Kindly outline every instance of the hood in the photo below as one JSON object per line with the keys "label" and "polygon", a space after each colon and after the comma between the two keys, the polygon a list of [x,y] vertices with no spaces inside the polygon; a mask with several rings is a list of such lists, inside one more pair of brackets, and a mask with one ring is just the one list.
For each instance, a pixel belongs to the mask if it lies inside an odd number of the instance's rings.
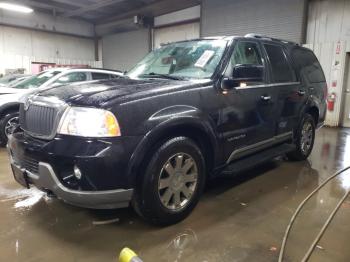
{"label": "hood", "polygon": [[21,89],[20,89],[4,86],[0,86],[0,95],[7,94],[23,93],[27,90]]}
{"label": "hood", "polygon": [[5,105],[7,104],[18,103],[22,102],[22,100],[25,95],[26,94],[20,93],[17,93],[13,94],[6,94],[0,95],[0,107]]}
{"label": "hood", "polygon": [[144,97],[157,95],[166,92],[176,91],[190,87],[203,86],[203,83],[211,81],[209,80],[198,80],[194,81],[184,80],[150,79],[138,79],[121,78],[113,80],[107,80],[88,82],[58,86],[36,92],[34,92],[35,95],[44,96],[54,96],[67,103],[73,105],[85,106],[102,107],[108,106],[111,103],[118,101],[119,103],[137,99]]}

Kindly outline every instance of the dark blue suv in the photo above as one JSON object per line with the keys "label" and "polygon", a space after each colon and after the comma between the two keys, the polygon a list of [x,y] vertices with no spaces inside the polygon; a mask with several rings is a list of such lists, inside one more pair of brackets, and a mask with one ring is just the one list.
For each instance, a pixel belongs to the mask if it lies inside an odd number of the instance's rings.
{"label": "dark blue suv", "polygon": [[305,160],[312,151],[316,129],[323,124],[326,112],[326,81],[321,67],[313,52],[294,43],[252,34],[243,37],[216,37],[172,43],[165,45],[149,54],[122,78],[55,87],[37,92],[27,97],[20,109],[20,124],[10,138],[8,146],[14,178],[21,184],[28,188],[32,185],[74,205],[90,208],[100,208],[104,209],[126,207],[131,204],[140,215],[151,223],[165,225],[175,223],[185,218],[195,207],[203,190],[206,180],[224,174],[231,174],[249,169],[262,162],[283,154],[294,160]]}

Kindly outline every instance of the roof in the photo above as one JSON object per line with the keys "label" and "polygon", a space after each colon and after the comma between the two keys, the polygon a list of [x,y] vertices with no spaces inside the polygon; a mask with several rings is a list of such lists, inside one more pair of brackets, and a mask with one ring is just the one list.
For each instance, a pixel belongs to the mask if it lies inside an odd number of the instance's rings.
{"label": "roof", "polygon": [[244,36],[213,36],[205,37],[194,39],[183,40],[169,43],[162,44],[165,45],[167,45],[173,43],[177,43],[193,41],[208,40],[225,40],[229,41],[235,38],[250,38],[262,40],[267,41],[277,42],[279,43],[291,45],[298,45],[297,43],[281,39],[271,37],[253,33],[249,33]]}
{"label": "roof", "polygon": [[44,72],[59,71],[61,72],[66,71],[85,71],[90,72],[88,71],[97,72],[111,73],[121,75],[122,73],[122,72],[117,70],[113,70],[98,68],[78,68],[74,67],[74,68],[65,67],[61,68],[57,67],[58,68],[51,68],[44,71]]}

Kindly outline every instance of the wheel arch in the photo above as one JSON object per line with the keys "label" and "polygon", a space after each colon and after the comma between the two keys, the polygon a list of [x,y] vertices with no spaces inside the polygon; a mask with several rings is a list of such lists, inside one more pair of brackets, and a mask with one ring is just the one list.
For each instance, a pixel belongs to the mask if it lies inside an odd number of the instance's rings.
{"label": "wheel arch", "polygon": [[18,111],[20,106],[20,104],[18,103],[10,103],[6,104],[0,107],[0,120],[10,112],[14,111]]}
{"label": "wheel arch", "polygon": [[311,105],[308,109],[307,107],[307,110],[304,112],[309,114],[314,118],[315,124],[317,126],[319,119],[320,115],[319,110],[314,104],[312,107]]}
{"label": "wheel arch", "polygon": [[140,174],[139,170],[144,170],[143,166],[152,155],[152,152],[160,145],[172,138],[182,136],[190,138],[198,145],[202,152],[206,162],[207,174],[214,168],[219,149],[215,132],[210,126],[210,125],[201,119],[196,119],[190,118],[172,119],[163,123],[162,123],[148,132],[138,145],[131,157],[128,168],[129,185],[135,185],[136,181]]}

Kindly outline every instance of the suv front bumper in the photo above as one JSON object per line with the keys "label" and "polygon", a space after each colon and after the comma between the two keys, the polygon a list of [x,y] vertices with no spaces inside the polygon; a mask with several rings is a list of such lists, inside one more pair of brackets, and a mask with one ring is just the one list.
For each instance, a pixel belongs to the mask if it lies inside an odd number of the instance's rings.
{"label": "suv front bumper", "polygon": [[87,208],[102,209],[107,209],[127,207],[132,197],[133,191],[132,189],[123,189],[100,191],[83,191],[73,190],[66,187],[59,181],[52,167],[47,163],[39,162],[38,174],[34,174],[15,163],[10,153],[9,153],[12,170],[15,173],[24,175],[22,179],[29,185],[33,185],[40,189],[53,194],[63,201],[73,205]]}
{"label": "suv front bumper", "polygon": [[[76,138],[59,138],[49,141],[37,141],[25,136],[23,133],[19,132],[14,134],[9,138],[8,149],[12,170],[15,178],[21,185],[28,187],[32,185],[43,191],[50,193],[62,200],[73,205],[82,207],[98,209],[109,209],[127,207],[132,199],[133,191],[133,184],[129,181],[126,169],[128,165],[128,160],[133,149],[132,145],[137,144],[138,140],[133,138],[127,138],[112,140],[96,140]],[[74,177],[73,166],[77,165],[82,173],[81,179]]]}

